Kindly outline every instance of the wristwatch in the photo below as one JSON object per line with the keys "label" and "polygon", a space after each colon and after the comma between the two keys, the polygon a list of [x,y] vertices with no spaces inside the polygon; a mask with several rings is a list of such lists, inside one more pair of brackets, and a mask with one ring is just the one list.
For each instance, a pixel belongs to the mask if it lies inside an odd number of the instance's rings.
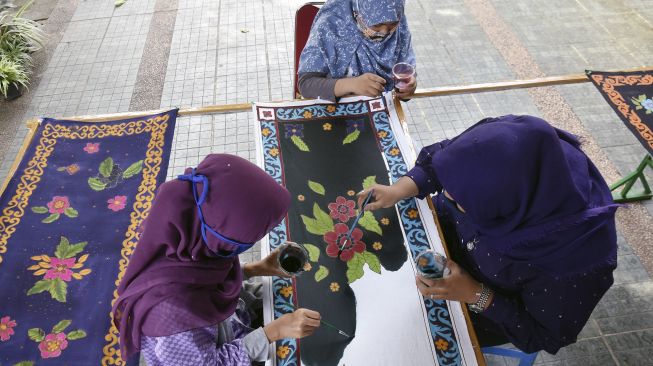
{"label": "wristwatch", "polygon": [[471,303],[467,304],[470,311],[477,313],[481,313],[486,307],[490,297],[492,290],[481,283],[481,291],[479,295],[479,300],[475,303]]}

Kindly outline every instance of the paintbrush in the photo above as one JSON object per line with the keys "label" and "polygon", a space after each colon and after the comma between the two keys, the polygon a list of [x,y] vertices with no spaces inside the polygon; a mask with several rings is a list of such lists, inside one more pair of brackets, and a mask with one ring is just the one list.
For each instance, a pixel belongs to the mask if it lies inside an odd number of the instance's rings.
{"label": "paintbrush", "polygon": [[358,214],[353,222],[343,243],[339,249],[339,255],[345,247],[348,241],[351,241],[351,236],[354,230],[360,219],[363,215],[365,211],[364,210],[365,206],[369,203],[372,197],[374,190],[370,190],[370,191],[364,201]]}
{"label": "paintbrush", "polygon": [[[336,331],[340,334],[349,338],[353,338],[352,336],[346,333],[340,329],[333,325],[323,320],[320,320],[320,323]],[[289,306],[293,309],[293,311],[297,309],[292,305]]]}

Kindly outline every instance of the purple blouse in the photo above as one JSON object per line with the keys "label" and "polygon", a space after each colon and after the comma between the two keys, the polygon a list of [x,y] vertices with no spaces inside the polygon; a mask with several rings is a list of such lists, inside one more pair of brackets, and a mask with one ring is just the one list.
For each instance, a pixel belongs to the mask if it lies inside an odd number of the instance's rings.
{"label": "purple blouse", "polygon": [[[554,354],[561,348],[574,342],[600,299],[613,283],[612,268],[571,276],[564,276],[545,271],[530,263],[518,262],[500,253],[477,239],[468,218],[441,194],[437,194],[433,199],[439,217],[456,230],[458,242],[448,243],[449,247],[456,246],[459,253],[464,253],[462,258],[457,258],[461,265],[477,280],[494,289],[494,297],[492,303],[481,315],[489,319],[515,346],[528,353],[544,350]],[[443,188],[431,163],[431,157],[447,145],[449,140],[422,148],[414,168],[406,174],[418,185],[420,199],[436,192],[441,193]]]}
{"label": "purple blouse", "polygon": [[197,365],[226,366],[250,366],[253,361],[264,361],[268,358],[269,350],[269,344],[263,328],[251,329],[248,325],[250,321],[247,313],[241,303],[236,313],[222,323],[213,326],[198,328],[168,336],[156,337],[141,336],[141,353],[148,366],[193,366]]}

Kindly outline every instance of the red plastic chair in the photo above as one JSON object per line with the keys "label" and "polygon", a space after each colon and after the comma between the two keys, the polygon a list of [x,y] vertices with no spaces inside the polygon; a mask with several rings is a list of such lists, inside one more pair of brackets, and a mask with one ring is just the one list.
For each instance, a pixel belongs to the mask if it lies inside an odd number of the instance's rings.
{"label": "red plastic chair", "polygon": [[298,87],[298,77],[297,73],[300,55],[308,39],[313,21],[324,1],[317,1],[313,2],[309,2],[303,5],[297,10],[295,18],[295,35],[294,42],[295,46],[294,65],[294,72],[293,81],[295,98],[301,97]]}

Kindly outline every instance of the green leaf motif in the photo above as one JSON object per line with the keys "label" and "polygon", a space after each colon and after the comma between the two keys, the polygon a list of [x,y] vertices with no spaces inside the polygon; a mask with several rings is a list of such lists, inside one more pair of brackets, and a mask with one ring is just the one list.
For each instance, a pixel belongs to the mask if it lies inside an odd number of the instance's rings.
{"label": "green leaf motif", "polygon": [[310,244],[303,244],[303,245],[307,250],[309,254],[309,260],[313,262],[317,262],[319,258],[320,254],[320,250],[317,246]]}
{"label": "green leaf motif", "polygon": [[360,132],[359,130],[356,130],[351,133],[347,135],[343,141],[343,145],[351,143],[355,141],[359,138]]}
{"label": "green leaf motif", "polygon": [[68,251],[69,247],[69,242],[67,238],[62,236],[60,239],[60,244],[56,247],[55,252],[55,256],[60,259],[62,259],[69,258],[65,256]]}
{"label": "green leaf motif", "polygon": [[67,283],[62,280],[58,278],[53,280],[53,284],[51,288],[50,289],[50,293],[53,299],[54,299],[60,302],[66,302],[67,288]]}
{"label": "green leaf motif", "polygon": [[125,5],[126,0],[115,0],[114,6],[117,7],[119,7],[123,5],[124,3]]}
{"label": "green leaf motif", "polygon": [[347,263],[348,268],[346,272],[347,279],[350,284],[359,279],[364,275],[363,266],[365,263],[365,258],[359,253],[355,253],[353,258],[349,261]]}
{"label": "green leaf motif", "polygon": [[308,183],[309,188],[315,192],[321,195],[325,195],[325,189],[323,185],[319,183],[309,180]]}
{"label": "green leaf motif", "polygon": [[106,177],[110,176],[113,169],[113,165],[114,165],[112,157],[108,157],[100,164],[99,168],[99,172],[102,176]]}
{"label": "green leaf motif", "polygon": [[79,330],[74,330],[70,332],[66,335],[66,338],[70,340],[74,340],[84,338],[88,335],[86,333],[84,330],[78,329]]}
{"label": "green leaf motif", "polygon": [[64,331],[72,322],[71,320],[61,320],[60,322],[56,324],[53,328],[52,333],[60,333]]}
{"label": "green leaf motif", "polygon": [[316,282],[319,282],[328,276],[329,272],[329,270],[325,267],[321,265],[320,266],[318,270],[317,270],[315,274],[315,278]]}
{"label": "green leaf motif", "polygon": [[300,137],[296,136],[292,136],[291,139],[294,144],[299,148],[299,150],[306,152],[310,151],[309,147],[306,144]]}
{"label": "green leaf motif", "polygon": [[82,252],[84,248],[87,244],[87,242],[82,242],[70,245],[68,241],[64,236],[60,243],[57,247],[55,251],[55,256],[61,259],[65,259],[73,257]]}
{"label": "green leaf motif", "polygon": [[96,191],[101,191],[105,189],[106,188],[106,184],[101,182],[98,178],[94,177],[90,177],[88,180],[88,184],[90,188]]}
{"label": "green leaf motif", "polygon": [[[22,361],[12,365],[15,366],[33,366],[34,364],[34,362],[32,361]],[[40,342],[39,340],[38,342]]]}
{"label": "green leaf motif", "polygon": [[141,172],[142,170],[142,166],[143,160],[140,160],[130,165],[123,173],[123,179],[127,179]]}
{"label": "green leaf motif", "polygon": [[59,219],[60,215],[60,214],[55,213],[53,214],[52,214],[42,220],[43,223],[51,223]]}
{"label": "green leaf motif", "polygon": [[70,218],[76,218],[78,215],[78,211],[71,207],[69,207],[65,209],[64,214]]}
{"label": "green leaf motif", "polygon": [[305,226],[307,231],[313,234],[318,235],[323,235],[328,232],[333,230],[334,224],[332,218],[325,212],[321,210],[317,203],[314,203],[313,211],[315,218],[311,218],[305,215],[301,215],[302,220]]}
{"label": "green leaf motif", "polygon": [[360,225],[367,230],[379,234],[377,235],[382,235],[382,230],[378,222],[375,217],[371,211],[365,211],[365,212],[359,221]]}
{"label": "green leaf motif", "polygon": [[32,207],[31,209],[34,213],[43,214],[48,213],[49,211],[47,207],[41,206],[35,206],[37,207]]}
{"label": "green leaf motif", "polygon": [[374,254],[367,251],[363,251],[362,255],[371,270],[379,274],[381,274],[381,265],[379,260],[377,256]]}
{"label": "green leaf motif", "polygon": [[53,280],[40,280],[35,283],[33,287],[28,290],[27,295],[31,295],[40,293],[45,291],[49,291],[53,284]]}
{"label": "green leaf motif", "polygon": [[42,342],[45,337],[45,333],[42,329],[38,328],[32,328],[28,330],[28,335],[30,339],[36,342]]}
{"label": "green leaf motif", "polygon": [[369,176],[365,178],[363,182],[363,189],[366,189],[370,187],[375,184],[376,184],[376,176]]}

